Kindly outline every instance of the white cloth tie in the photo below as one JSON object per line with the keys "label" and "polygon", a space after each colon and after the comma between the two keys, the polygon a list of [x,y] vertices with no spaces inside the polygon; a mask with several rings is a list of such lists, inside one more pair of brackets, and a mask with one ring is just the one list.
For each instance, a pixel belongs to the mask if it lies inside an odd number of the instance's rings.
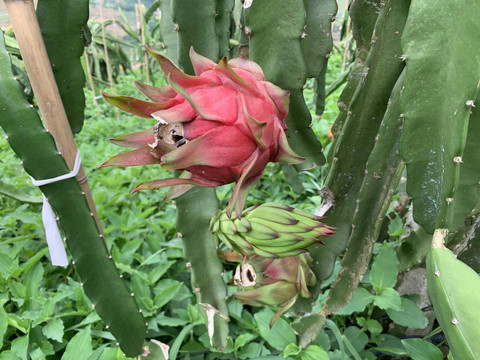
{"label": "white cloth tie", "polygon": [[[52,265],[66,267],[68,264],[67,256],[64,245],[61,238],[56,219],[56,217],[46,197],[42,194],[43,198],[42,217],[45,230],[46,238],[51,258]],[[37,180],[31,177],[32,184],[36,186],[41,186],[76,177],[80,168],[81,164],[80,152],[77,149],[77,154],[75,160],[74,169],[69,173],[49,179]]]}

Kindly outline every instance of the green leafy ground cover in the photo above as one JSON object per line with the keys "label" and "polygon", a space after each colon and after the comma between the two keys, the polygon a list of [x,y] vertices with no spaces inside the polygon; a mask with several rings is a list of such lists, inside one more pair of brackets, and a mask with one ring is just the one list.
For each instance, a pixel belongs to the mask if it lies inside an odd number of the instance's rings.
{"label": "green leafy ground cover", "polygon": [[[148,119],[140,119],[117,111],[102,100],[95,107],[91,91],[85,90],[87,103],[85,127],[76,138],[112,256],[138,302],[148,324],[148,336],[170,345],[170,358],[199,359],[375,359],[379,355],[435,359],[441,359],[443,355],[437,347],[420,338],[406,339],[386,333],[390,325],[418,328],[427,327],[427,319],[415,304],[416,297],[400,297],[394,288],[397,280],[396,254],[393,250],[404,223],[392,223],[389,231],[392,242],[378,245],[374,262],[350,304],[326,323],[326,330],[306,349],[299,348],[291,323],[297,318],[291,313],[279,319],[270,330],[268,324],[275,309],[246,307],[229,298],[231,337],[224,353],[215,353],[210,347],[204,321],[196,307],[196,300],[190,288],[189,273],[182,255],[181,241],[175,228],[175,203],[161,201],[167,190],[145,191],[130,195],[131,190],[140,182],[170,175],[156,166],[121,168],[94,169],[101,163],[122,150],[109,142],[109,138],[144,128]],[[0,141],[0,171],[2,175],[0,199],[0,300],[0,360],[35,359],[109,360],[125,358],[108,330],[93,310],[72,267],[62,268],[50,265],[41,218],[40,192],[30,184],[29,178],[2,135]],[[318,180],[325,169],[317,168],[300,174],[295,186],[287,183],[288,173],[278,164],[270,164],[249,198],[249,203],[276,201],[292,204],[314,212],[321,202],[318,192],[322,185]],[[327,130],[337,115],[336,100],[341,90],[327,98],[325,113],[321,120],[314,120],[314,129],[328,150]],[[115,88],[119,94],[137,94],[132,82],[141,76],[124,75]],[[338,54],[330,61],[327,84],[338,77],[341,59]],[[225,207],[232,191],[231,185],[216,189],[221,205]],[[322,285],[322,292],[312,309],[319,310],[328,293],[329,280]],[[310,87],[306,89],[307,102],[313,114],[314,94]],[[226,266],[225,282],[232,277],[233,267]],[[229,286],[229,295],[237,289]]]}

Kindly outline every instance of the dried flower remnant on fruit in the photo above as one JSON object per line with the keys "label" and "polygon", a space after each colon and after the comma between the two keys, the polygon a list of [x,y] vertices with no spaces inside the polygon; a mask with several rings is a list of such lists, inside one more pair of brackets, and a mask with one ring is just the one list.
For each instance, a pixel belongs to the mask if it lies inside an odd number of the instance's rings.
{"label": "dried flower remnant on fruit", "polygon": [[270,322],[270,328],[280,316],[293,306],[299,296],[301,297],[308,298],[312,296],[307,287],[316,285],[316,278],[310,268],[312,260],[309,254],[305,254],[277,259],[265,258],[257,255],[245,256],[233,251],[219,251],[219,256],[230,262],[235,262],[239,264],[236,269],[233,281],[235,285],[239,287],[239,291],[235,292],[232,296],[243,304],[254,306],[258,306],[273,305],[278,306],[278,311],[272,318]]}
{"label": "dried flower remnant on fruit", "polygon": [[173,199],[195,186],[214,187],[237,182],[227,209],[229,217],[233,210],[240,218],[249,190],[260,178],[267,163],[283,161],[292,164],[299,163],[305,160],[291,149],[287,141],[285,117],[288,113],[289,93],[266,80],[259,65],[244,58],[237,58],[227,61],[225,57],[217,64],[191,50],[190,56],[195,72],[194,76],[185,74],[162,54],[147,47],[148,52],[157,59],[170,84],[159,88],[136,82],[136,88],[152,101],[147,101],[127,96],[118,96],[103,94],[107,102],[138,117],[154,119],[156,123],[149,129],[111,139],[117,145],[135,149],[113,157],[99,166],[129,166],[159,164],[166,170],[184,170],[180,177],[148,181],[137,186],[133,191],[170,187],[165,199]]}

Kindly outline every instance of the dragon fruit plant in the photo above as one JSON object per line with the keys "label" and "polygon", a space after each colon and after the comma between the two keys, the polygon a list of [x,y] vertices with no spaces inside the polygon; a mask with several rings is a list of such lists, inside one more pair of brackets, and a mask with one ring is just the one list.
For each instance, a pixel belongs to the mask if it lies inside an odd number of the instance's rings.
{"label": "dragon fruit plant", "polygon": [[137,89],[152,101],[146,101],[132,97],[103,94],[107,102],[134,115],[156,120],[155,125],[149,129],[115,138],[111,141],[117,145],[136,149],[113,157],[99,166],[129,166],[159,164],[166,170],[184,170],[178,178],[152,180],[138,185],[132,192],[144,189],[171,187],[164,200],[180,196],[194,186],[214,187],[237,182],[226,211],[229,218],[233,210],[240,219],[249,189],[259,180],[267,163],[283,161],[294,165],[305,160],[292,150],[287,141],[285,118],[288,112],[290,93],[265,80],[262,69],[255,62],[239,57],[228,61],[224,57],[218,64],[190,49],[190,58],[195,71],[195,76],[185,74],[162,54],[147,47],[148,52],[157,59],[170,85],[159,88],[136,82]]}
{"label": "dragon fruit plant", "polygon": [[234,262],[239,263],[234,274],[233,283],[241,289],[232,295],[232,296],[243,304],[254,306],[263,306],[267,305],[278,306],[278,311],[272,318],[269,325],[272,327],[276,320],[284,313],[293,306],[299,296],[306,298],[313,296],[308,290],[308,286],[314,286],[317,281],[315,276],[310,268],[312,259],[308,253],[277,259],[265,258],[257,255],[247,256],[243,256],[234,251],[219,251],[220,256],[230,262]]}

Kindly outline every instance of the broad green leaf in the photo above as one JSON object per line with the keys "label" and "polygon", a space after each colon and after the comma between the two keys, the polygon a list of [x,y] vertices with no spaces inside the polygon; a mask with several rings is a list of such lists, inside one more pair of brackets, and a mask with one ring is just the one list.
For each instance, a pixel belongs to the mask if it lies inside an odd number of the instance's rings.
{"label": "broad green leaf", "polygon": [[342,337],[345,336],[351,344],[356,351],[358,352],[364,349],[368,342],[368,338],[367,334],[357,327],[355,326],[349,326],[343,333]]}
{"label": "broad green leaf", "polygon": [[371,336],[375,336],[381,334],[383,330],[383,328],[379,321],[372,319],[368,319],[365,325],[368,331],[370,332]]}
{"label": "broad green leaf", "polygon": [[183,342],[185,337],[191,329],[197,325],[192,323],[184,327],[182,330],[175,339],[173,343],[170,348],[170,352],[169,355],[171,359],[176,359],[179,350]]}
{"label": "broad green leaf", "polygon": [[71,340],[70,340],[62,357],[61,360],[86,360],[92,352],[92,342],[90,326],[89,326],[79,331]]}
{"label": "broad green leaf", "polygon": [[44,360],[46,359],[46,355],[43,352],[41,348],[36,348],[36,349],[32,351],[29,353],[31,360]]}
{"label": "broad green leaf", "polygon": [[141,309],[146,310],[153,310],[153,302],[152,302],[150,289],[146,282],[141,277],[134,273],[131,278],[131,289],[134,294],[138,304]]}
{"label": "broad green leaf", "polygon": [[326,352],[322,347],[315,345],[311,345],[304,349],[301,353],[301,360],[329,360],[328,354]]}
{"label": "broad green leaf", "polygon": [[42,197],[38,196],[32,196],[30,189],[26,186],[20,187],[8,184],[0,180],[0,193],[7,195],[16,199],[23,202],[38,203],[42,203],[43,201]]}
{"label": "broad green leaf", "polygon": [[251,333],[246,333],[239,335],[235,340],[235,348],[237,349],[241,348],[251,341],[256,337],[256,335]]}
{"label": "broad green leaf", "polygon": [[6,279],[8,278],[13,270],[13,259],[7,255],[5,254],[0,254],[0,276]]}
{"label": "broad green leaf", "polygon": [[9,313],[7,314],[8,318],[8,324],[23,332],[23,333],[27,333],[30,327],[30,321],[26,319],[24,319],[13,313]]}
{"label": "broad green leaf", "polygon": [[155,266],[155,267],[149,274],[149,281],[153,284],[155,284],[166,272],[175,262],[174,260],[170,260],[161,263]]}
{"label": "broad green leaf", "polygon": [[282,351],[291,343],[296,343],[296,338],[295,334],[293,330],[288,323],[283,318],[279,318],[274,324],[270,330],[269,325],[271,318],[276,314],[268,308],[266,308],[258,312],[254,315],[257,325],[262,337],[274,348],[278,350]]}
{"label": "broad green leaf", "polygon": [[383,288],[374,298],[374,305],[384,310],[389,309],[394,309],[401,312],[401,299],[398,293],[395,289],[391,288]]}
{"label": "broad green leaf", "polygon": [[27,296],[32,297],[39,292],[40,285],[43,280],[44,269],[41,262],[38,262],[29,268],[25,271],[22,278],[22,282],[26,285]]}
{"label": "broad green leaf", "polygon": [[186,325],[189,321],[182,319],[174,317],[167,317],[163,316],[157,316],[156,320],[160,326],[169,326],[173,327],[178,326],[182,326]]}
{"label": "broad green leaf", "polygon": [[406,339],[400,340],[413,360],[443,360],[443,354],[441,350],[437,347],[431,343],[423,339],[415,338],[410,339]]}
{"label": "broad green leaf", "polygon": [[12,297],[17,298],[25,299],[26,297],[26,286],[23,284],[15,280],[11,279],[8,284],[9,289],[12,296]]}
{"label": "broad green leaf", "polygon": [[55,340],[60,343],[63,341],[64,330],[64,326],[63,322],[61,318],[55,318],[51,320],[42,328],[42,333],[48,338],[54,340]]}
{"label": "broad green leaf", "polygon": [[27,359],[28,348],[29,340],[29,335],[25,335],[25,336],[18,337],[12,341],[11,347],[12,353],[13,353],[21,359]]}
{"label": "broad green leaf", "polygon": [[283,356],[285,357],[292,356],[294,357],[300,354],[302,351],[301,347],[300,347],[294,343],[292,343],[287,345],[282,353]]}
{"label": "broad green leaf", "polygon": [[[101,355],[98,359],[99,360],[120,360],[127,359],[122,353],[120,349],[118,348],[114,348],[108,347],[103,350],[103,351]],[[87,359],[90,360],[92,359]]]}
{"label": "broad green leaf", "polygon": [[157,286],[154,290],[156,296],[154,301],[156,306],[160,308],[169,302],[174,297],[181,287],[182,287],[183,283],[173,279],[164,279],[159,282]]}
{"label": "broad green leaf", "polygon": [[376,341],[377,347],[373,347],[369,350],[375,351],[376,350],[384,352],[387,354],[396,355],[407,355],[406,349],[401,342],[400,339],[392,335],[387,334],[383,333]]}
{"label": "broad green leaf", "polygon": [[7,314],[2,306],[0,309],[0,349],[1,349],[3,345],[3,341],[4,335],[6,331],[8,324],[8,318]]}
{"label": "broad green leaf", "polygon": [[424,329],[428,324],[428,320],[424,313],[418,308],[414,302],[406,298],[402,297],[401,300],[401,306],[402,310],[398,311],[391,308],[386,309],[388,316],[396,323],[402,326],[419,329]]}
{"label": "broad green leaf", "polygon": [[17,356],[10,350],[6,350],[0,353],[0,360],[22,360]]}
{"label": "broad green leaf", "polygon": [[337,315],[350,315],[356,312],[361,312],[365,310],[366,306],[372,302],[374,298],[374,295],[364,288],[360,286],[356,290],[353,295],[349,303],[344,307],[335,313]]}
{"label": "broad green leaf", "polygon": [[395,250],[392,248],[385,248],[380,251],[376,256],[372,264],[370,274],[370,281],[374,287],[376,291],[383,288],[393,288],[397,282],[398,268],[398,261]]}
{"label": "broad green leaf", "polygon": [[265,346],[260,343],[254,342],[250,343],[249,343],[241,349],[238,353],[238,358],[241,359],[246,359],[248,360],[253,359],[259,356],[262,358],[260,359],[266,359],[263,356],[270,354],[270,352]]}

